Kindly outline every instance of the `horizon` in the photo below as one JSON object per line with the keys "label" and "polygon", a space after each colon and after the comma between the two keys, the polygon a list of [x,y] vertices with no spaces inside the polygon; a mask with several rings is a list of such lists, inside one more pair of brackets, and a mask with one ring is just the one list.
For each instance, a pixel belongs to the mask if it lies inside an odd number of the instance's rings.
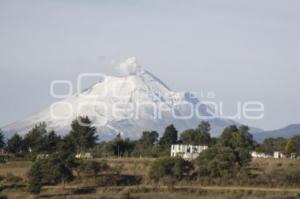
{"label": "horizon", "polygon": [[[232,114],[238,101],[261,101],[265,108],[265,117],[260,121],[242,119],[237,121],[246,125],[267,130],[277,129],[293,124],[299,124],[300,112],[300,95],[297,91],[298,81],[300,77],[299,60],[297,53],[300,49],[300,41],[298,37],[300,30],[300,14],[297,9],[300,3],[293,0],[281,5],[280,1],[263,1],[239,2],[231,1],[221,2],[203,0],[187,2],[179,1],[155,1],[151,2],[139,1],[124,2],[120,1],[103,2],[87,1],[75,1],[71,4],[66,1],[1,1],[0,6],[0,23],[3,28],[0,31],[0,42],[2,46],[0,56],[1,91],[0,116],[0,126],[2,127],[25,118],[47,107],[57,100],[50,95],[50,85],[53,80],[67,80],[75,84],[77,76],[82,73],[104,73],[110,75],[120,74],[117,67],[125,57],[136,56],[141,66],[156,76],[174,91],[191,91],[200,95],[200,100],[207,98],[207,93],[214,92],[216,102],[222,101],[226,105],[225,112]],[[86,86],[95,81],[91,79]]]}

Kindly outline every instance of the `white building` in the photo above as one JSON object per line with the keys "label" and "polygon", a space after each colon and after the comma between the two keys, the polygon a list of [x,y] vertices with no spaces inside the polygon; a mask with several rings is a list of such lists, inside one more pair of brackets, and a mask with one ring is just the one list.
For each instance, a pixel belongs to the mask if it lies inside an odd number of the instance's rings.
{"label": "white building", "polygon": [[252,152],[251,153],[251,157],[254,158],[272,158],[274,157],[268,154],[262,153],[261,153],[254,151]]}
{"label": "white building", "polygon": [[80,154],[76,154],[75,157],[77,159],[92,159],[93,157],[91,153],[78,153]]}
{"label": "white building", "polygon": [[185,159],[194,159],[198,157],[200,153],[208,148],[208,146],[193,145],[189,145],[175,144],[176,145],[171,145],[171,157],[175,157],[179,156]]}
{"label": "white building", "polygon": [[283,153],[276,151],[275,151],[273,155],[275,159],[283,158],[287,158],[286,157]]}

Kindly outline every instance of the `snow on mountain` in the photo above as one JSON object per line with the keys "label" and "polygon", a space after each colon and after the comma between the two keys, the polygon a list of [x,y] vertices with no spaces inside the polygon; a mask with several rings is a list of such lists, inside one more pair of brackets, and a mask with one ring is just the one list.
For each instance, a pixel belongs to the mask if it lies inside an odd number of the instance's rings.
{"label": "snow on mountain", "polygon": [[[186,92],[174,92],[155,76],[138,65],[135,56],[128,59],[119,66],[126,75],[122,77],[110,76],[104,76],[102,80],[78,94],[73,95],[53,104],[49,107],[38,113],[24,120],[14,123],[3,128],[3,132],[12,133],[26,134],[35,124],[46,121],[48,129],[54,130],[63,136],[69,132],[71,122],[79,116],[86,115],[91,119],[96,127],[101,140],[111,139],[120,133],[125,137],[136,139],[140,137],[142,132],[146,130],[156,130],[161,133],[167,125],[174,124],[178,130],[182,130],[196,127],[203,119],[212,115],[211,110],[206,105],[202,104],[192,93]],[[233,124],[239,124],[233,121],[219,118],[209,119],[212,127],[212,134],[215,136],[220,134],[224,127]]]}

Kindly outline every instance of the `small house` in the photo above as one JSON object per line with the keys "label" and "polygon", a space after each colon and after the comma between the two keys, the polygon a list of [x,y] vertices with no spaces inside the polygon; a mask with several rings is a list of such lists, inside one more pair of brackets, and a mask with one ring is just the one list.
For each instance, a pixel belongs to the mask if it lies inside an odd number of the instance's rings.
{"label": "small house", "polygon": [[76,154],[75,157],[75,158],[80,159],[92,159],[93,157],[91,153],[78,153],[80,154]]}
{"label": "small house", "polygon": [[274,157],[270,155],[265,153],[261,153],[254,151],[252,152],[251,153],[251,157],[254,158],[272,158]]}
{"label": "small house", "polygon": [[171,145],[171,157],[182,157],[184,159],[190,159],[188,160],[194,159],[198,157],[200,153],[208,148],[208,146],[194,145],[189,145],[177,144],[173,144],[175,145]]}

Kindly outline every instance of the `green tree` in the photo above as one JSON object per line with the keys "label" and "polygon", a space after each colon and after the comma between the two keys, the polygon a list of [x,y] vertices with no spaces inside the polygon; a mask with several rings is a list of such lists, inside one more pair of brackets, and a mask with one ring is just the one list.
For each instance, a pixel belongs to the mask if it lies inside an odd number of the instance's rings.
{"label": "green tree", "polygon": [[82,161],[80,167],[81,169],[84,173],[93,175],[93,176],[96,180],[97,174],[101,172],[106,171],[110,168],[108,164],[106,162],[102,161],[103,162],[91,161]]}
{"label": "green tree", "polygon": [[76,147],[73,141],[70,137],[71,136],[67,136],[59,143],[58,150],[58,154],[61,160],[63,160],[65,165],[69,168],[73,168],[77,166],[76,162],[75,161]]}
{"label": "green tree", "polygon": [[210,132],[211,128],[209,122],[205,121],[202,121],[198,126],[198,128],[196,130],[197,134],[196,135],[196,144],[199,145],[210,145],[211,143],[211,139]]}
{"label": "green tree", "polygon": [[165,150],[165,149],[169,150],[172,144],[176,144],[177,142],[178,136],[178,132],[173,124],[168,126],[167,126],[162,137],[161,138],[159,142],[160,147]]}
{"label": "green tree", "polygon": [[41,181],[48,184],[56,184],[61,182],[65,183],[71,181],[73,178],[72,169],[73,169],[72,165],[70,165],[67,159],[66,159],[58,153],[54,154],[52,154],[48,157],[44,159],[40,159],[36,160],[34,164],[32,166],[31,170],[36,171],[38,166],[39,170],[38,170],[41,174]]}
{"label": "green tree", "polygon": [[35,162],[31,167],[28,173],[29,185],[29,189],[30,193],[35,194],[39,194],[41,192],[42,186],[43,174],[42,167],[40,162]]}
{"label": "green tree", "polygon": [[31,150],[34,152],[40,152],[43,148],[43,138],[47,133],[46,127],[46,123],[45,122],[37,124],[32,130],[30,130],[26,135],[24,139],[24,147],[25,147],[27,151]]}
{"label": "green tree", "polygon": [[135,156],[149,156],[151,157],[156,156],[159,154],[155,151],[156,149],[156,147],[155,147],[158,140],[159,134],[155,131],[147,131],[143,132],[142,136],[138,141],[134,143],[134,150],[132,151],[132,155]]}
{"label": "green tree", "polygon": [[180,134],[180,141],[184,144],[188,144],[197,145],[196,142],[196,136],[197,132],[193,129],[188,129],[184,131]]}
{"label": "green tree", "polygon": [[204,121],[199,124],[199,126],[195,129],[189,129],[182,132],[180,136],[180,139],[183,144],[202,145],[209,145],[211,144],[210,129],[210,125],[208,122]]}
{"label": "green tree", "polygon": [[40,151],[42,151],[46,153],[52,153],[57,152],[58,147],[60,142],[61,142],[61,137],[57,135],[54,131],[48,132],[50,133],[45,134],[41,140],[42,144],[42,147],[40,147]]}
{"label": "green tree", "polygon": [[227,177],[231,175],[233,175],[238,171],[239,167],[238,161],[235,152],[231,149],[232,148],[215,145],[202,152],[196,160],[196,162],[198,166],[198,171],[200,175],[200,176],[221,177]]}
{"label": "green tree", "polygon": [[209,131],[210,131],[210,126],[208,122],[201,122],[197,128],[195,129],[189,129],[182,132],[180,136],[180,140],[183,144],[202,145],[211,145],[211,139]]}
{"label": "green tree", "polygon": [[16,134],[13,136],[8,140],[6,149],[8,152],[15,153],[21,153],[23,149],[23,139],[20,135]]}
{"label": "green tree", "polygon": [[300,135],[295,135],[297,136],[293,136],[291,139],[295,142],[296,147],[296,151],[299,155],[300,153]]}
{"label": "green tree", "polygon": [[5,139],[3,131],[0,129],[0,149],[3,149],[5,146]]}
{"label": "green tree", "polygon": [[257,149],[259,152],[263,152],[269,154],[274,154],[272,153],[276,151],[283,152],[284,152],[286,144],[287,144],[287,140],[284,138],[281,137],[277,138],[269,138],[264,140],[263,143],[258,146]]}
{"label": "green tree", "polygon": [[153,147],[156,142],[157,142],[159,135],[156,131],[147,131],[143,132],[142,136],[139,141],[143,147],[147,148],[149,147]]}
{"label": "green tree", "polygon": [[155,161],[151,166],[149,172],[149,177],[154,180],[158,181],[167,176],[175,177],[177,179],[181,179],[192,171],[193,167],[191,163],[182,159],[178,157],[174,158],[166,157],[168,158],[162,158]]}
{"label": "green tree", "polygon": [[106,148],[108,152],[112,155],[117,156],[129,156],[133,151],[135,147],[135,143],[129,140],[128,138],[124,140],[123,139],[120,134],[118,134],[115,139],[110,142],[108,142]]}
{"label": "green tree", "polygon": [[198,126],[198,128],[200,132],[209,134],[211,129],[210,123],[207,121],[202,121]]}
{"label": "green tree", "polygon": [[284,151],[286,155],[290,156],[291,154],[297,152],[296,144],[294,140],[293,139],[289,139],[285,147],[285,151]]}
{"label": "green tree", "polygon": [[251,161],[251,157],[250,152],[254,149],[255,143],[252,136],[249,132],[249,128],[246,126],[242,126],[238,128],[234,125],[233,125],[224,129],[224,131],[220,137],[220,138],[217,144],[224,147],[227,147],[233,150],[236,156],[236,158],[240,166],[242,166],[246,165]]}
{"label": "green tree", "polygon": [[76,146],[77,152],[83,152],[95,146],[96,142],[98,138],[96,134],[96,128],[92,126],[92,123],[90,119],[86,116],[84,117],[80,117],[74,120],[71,125],[71,130],[69,135],[70,139],[74,142],[75,146]]}

